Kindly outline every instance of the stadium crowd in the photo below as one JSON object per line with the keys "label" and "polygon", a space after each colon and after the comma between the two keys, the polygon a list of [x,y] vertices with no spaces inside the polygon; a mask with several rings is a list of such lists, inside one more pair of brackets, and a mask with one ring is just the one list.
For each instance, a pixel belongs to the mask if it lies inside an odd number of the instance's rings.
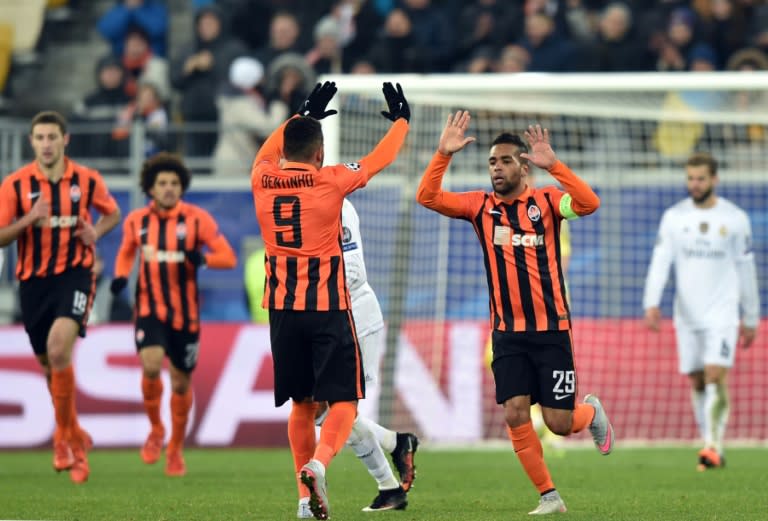
{"label": "stadium crowd", "polygon": [[[213,157],[212,172],[230,176],[247,168],[266,134],[304,99],[320,74],[333,73],[461,73],[679,71],[768,69],[768,3],[762,0],[665,0],[651,3],[637,0],[473,0],[190,0],[190,11],[194,10],[194,33],[184,45],[170,46],[168,5],[160,0],[121,0],[103,15],[96,26],[112,50],[97,63],[95,90],[84,95],[71,114],[72,123],[97,123],[113,127],[111,134],[72,139],[72,155],[91,157],[126,157],[130,122],[143,119],[149,132],[145,150],[147,156],[162,150],[176,150],[192,157]],[[185,123],[185,137],[174,136],[169,127],[173,121]]]}

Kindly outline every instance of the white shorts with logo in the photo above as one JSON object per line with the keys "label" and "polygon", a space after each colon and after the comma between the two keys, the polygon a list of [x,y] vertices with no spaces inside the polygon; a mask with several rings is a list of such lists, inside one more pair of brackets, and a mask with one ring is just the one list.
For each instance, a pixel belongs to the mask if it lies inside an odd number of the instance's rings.
{"label": "white shorts with logo", "polygon": [[734,363],[739,331],[737,326],[721,326],[704,329],[691,329],[684,326],[675,325],[679,363],[680,374],[689,374],[696,371],[701,371],[707,365],[719,366],[728,368],[732,367]]}

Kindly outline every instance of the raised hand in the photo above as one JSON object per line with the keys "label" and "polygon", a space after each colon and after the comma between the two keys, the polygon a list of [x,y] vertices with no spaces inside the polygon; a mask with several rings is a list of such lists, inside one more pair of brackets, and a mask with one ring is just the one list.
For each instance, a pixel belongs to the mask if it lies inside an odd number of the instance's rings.
{"label": "raised hand", "polygon": [[438,147],[438,151],[443,154],[448,155],[452,154],[462,149],[468,144],[475,141],[476,137],[465,137],[465,133],[468,129],[471,117],[468,111],[458,111],[454,114],[449,114],[447,122],[441,134]]}
{"label": "raised hand", "polygon": [[535,127],[531,124],[524,133],[524,135],[529,144],[530,153],[521,153],[520,157],[528,160],[536,166],[543,169],[548,170],[556,163],[557,158],[550,144],[549,132],[546,128],[542,130],[541,126],[537,124]]}
{"label": "raised hand", "polygon": [[401,85],[398,82],[396,85],[397,89],[393,86],[391,82],[384,82],[382,89],[388,107],[388,111],[382,111],[381,114],[386,118],[394,122],[399,118],[403,118],[410,122],[411,115],[409,105],[404,95]]}
{"label": "raised hand", "polygon": [[327,81],[323,84],[318,83],[313,90],[299,108],[298,114],[311,117],[315,119],[320,120],[328,116],[337,114],[337,110],[326,110],[327,106],[338,90],[334,82]]}

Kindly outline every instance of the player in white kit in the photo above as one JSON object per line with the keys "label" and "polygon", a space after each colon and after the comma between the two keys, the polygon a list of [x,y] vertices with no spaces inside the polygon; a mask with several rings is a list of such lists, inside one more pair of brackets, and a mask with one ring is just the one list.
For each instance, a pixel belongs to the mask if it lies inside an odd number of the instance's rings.
{"label": "player in white kit", "polygon": [[751,244],[751,227],[747,214],[733,203],[714,194],[718,181],[716,160],[708,153],[695,153],[686,162],[687,188],[690,196],[664,211],[646,280],[643,301],[646,324],[653,330],[658,331],[661,317],[660,304],[671,266],[675,266],[675,291],[673,321],[676,333],[680,373],[688,375],[692,388],[693,412],[705,446],[699,453],[699,470],[724,466],[723,437],[729,413],[727,374],[734,362],[737,344],[747,349],[755,339],[759,316],[759,300],[755,264]]}
{"label": "player in white kit", "polygon": [[[385,348],[384,319],[378,300],[367,279],[358,214],[350,201],[345,198],[342,209],[342,244],[347,284],[351,297],[351,306],[360,349],[362,353],[367,397],[358,404],[358,414],[353,425],[347,444],[366,467],[377,482],[379,492],[371,504],[362,510],[367,512],[404,509],[407,505],[407,493],[415,478],[414,456],[419,442],[417,437],[410,433],[400,433],[385,428],[370,419],[376,415],[379,392],[376,385],[381,357]],[[383,451],[389,452],[401,480],[396,479]],[[299,518],[311,514],[299,503]],[[324,414],[316,420],[319,425],[324,419]]]}

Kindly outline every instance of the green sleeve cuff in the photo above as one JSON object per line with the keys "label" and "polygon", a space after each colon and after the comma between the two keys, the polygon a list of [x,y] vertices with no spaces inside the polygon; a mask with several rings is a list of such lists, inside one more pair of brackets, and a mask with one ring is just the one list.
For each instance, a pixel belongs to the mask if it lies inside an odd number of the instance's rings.
{"label": "green sleeve cuff", "polygon": [[579,218],[579,215],[575,213],[572,207],[572,199],[571,194],[565,193],[561,199],[559,205],[559,210],[561,214],[565,219],[570,220],[574,220]]}

